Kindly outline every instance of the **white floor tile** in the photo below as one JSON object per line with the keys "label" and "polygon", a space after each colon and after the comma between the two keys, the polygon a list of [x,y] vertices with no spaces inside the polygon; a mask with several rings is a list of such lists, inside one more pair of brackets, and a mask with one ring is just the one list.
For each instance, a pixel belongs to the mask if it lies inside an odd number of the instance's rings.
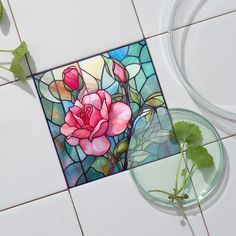
{"label": "white floor tile", "polygon": [[11,5],[17,24],[22,39],[28,43],[31,55],[30,62],[30,66],[33,72],[38,72],[76,60],[129,43],[140,40],[142,37],[141,31],[131,1],[127,0],[121,0],[118,2],[114,0],[104,0],[98,1],[86,0],[88,1],[76,0],[63,1],[53,0],[49,1],[45,0],[41,1],[21,0],[10,0]]}
{"label": "white floor tile", "polygon": [[[145,36],[148,37],[165,32],[167,31],[173,7],[176,0],[150,0],[146,1],[142,0],[134,0],[135,6],[137,10]],[[180,6],[181,12],[176,19],[176,26],[183,26],[188,24],[192,22],[195,22],[211,18],[216,16],[236,10],[236,2],[233,0],[228,0],[224,1],[220,0],[181,0],[182,5]]]}
{"label": "white floor tile", "polygon": [[0,213],[0,235],[9,236],[17,236],[15,235],[24,236],[66,236],[78,236],[82,235],[81,229],[77,220],[75,212],[68,192],[65,192],[58,194],[23,205]]}
{"label": "white floor tile", "polygon": [[47,195],[65,189],[66,185],[56,152],[45,120],[41,106],[32,80],[24,83],[20,82],[13,83],[0,87],[0,106],[1,110],[0,121],[0,128],[1,132],[0,139],[1,146],[0,157],[0,184],[1,192],[0,209],[6,208]]}
{"label": "white floor tile", "polygon": [[[3,50],[8,50],[16,48],[20,43],[19,37],[18,37],[16,29],[10,10],[7,0],[3,0],[2,2],[4,7],[4,11],[3,16],[0,22],[0,49]],[[0,85],[2,85],[10,82],[15,80],[14,76],[10,73],[0,68]],[[11,63],[12,57],[11,53],[4,53],[0,52],[0,63],[4,66],[9,68]],[[23,60],[24,66],[26,70],[27,75],[29,75],[29,70],[25,61],[26,60]]]}
{"label": "white floor tile", "polygon": [[[115,176],[112,176],[99,181],[71,189],[72,197],[79,215],[84,232],[86,236],[117,236],[121,235],[126,236],[133,235],[138,236],[149,235],[147,236],[164,235],[168,236],[173,235],[177,235],[186,236],[193,235],[188,225],[182,223],[182,217],[162,212],[153,206],[144,199],[137,189],[128,171]],[[206,236],[206,233],[201,216],[197,214],[195,215],[190,215],[189,219],[192,225],[192,229],[196,235]]]}
{"label": "white floor tile", "polygon": [[[191,110],[201,114],[205,117],[209,119],[218,130],[221,137],[227,137],[233,134],[236,134],[236,123],[231,122],[220,117],[206,110],[200,105],[195,102],[194,101],[178,79],[171,65],[170,55],[168,52],[168,41],[167,34],[163,34],[152,38],[147,40],[148,44],[159,78],[167,104],[169,108],[183,108]],[[192,55],[188,55],[194,60],[195,52],[191,51]],[[226,64],[222,64],[222,66],[227,66]],[[191,70],[193,66],[189,65]],[[206,74],[208,74],[207,69],[206,67]],[[209,89],[209,93],[213,90]],[[195,60],[199,62],[202,60]],[[212,69],[209,67],[210,71]],[[210,88],[210,85],[207,87]],[[208,85],[205,83],[206,86]]]}
{"label": "white floor tile", "polygon": [[205,209],[204,213],[211,235],[217,236],[228,235],[234,235],[236,231],[235,228],[235,214],[236,202],[235,204],[236,192],[235,188],[236,180],[236,158],[235,160],[236,152],[236,137],[231,137],[233,138],[228,138],[223,141],[226,151],[226,156],[228,164],[225,175],[226,177],[220,192],[216,195],[219,196],[214,200],[213,204],[209,206]]}

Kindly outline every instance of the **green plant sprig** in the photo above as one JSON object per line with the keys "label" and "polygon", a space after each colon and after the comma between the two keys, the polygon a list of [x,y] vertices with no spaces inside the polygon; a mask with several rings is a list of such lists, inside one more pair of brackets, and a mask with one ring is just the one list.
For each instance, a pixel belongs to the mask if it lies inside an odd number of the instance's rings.
{"label": "green plant sprig", "polygon": [[3,5],[1,0],[0,1],[0,21],[3,15],[3,9],[4,11]]}
{"label": "green plant sprig", "polygon": [[[148,191],[149,193],[154,192],[158,192],[167,195],[168,199],[172,202],[176,201],[178,205],[179,205],[183,212],[184,217],[186,218],[186,215],[184,211],[183,205],[183,201],[189,198],[188,194],[184,192],[187,185],[190,179],[193,175],[195,170],[199,169],[199,170],[212,167],[214,165],[213,158],[208,152],[206,148],[202,146],[202,136],[200,128],[195,124],[190,123],[182,121],[174,124],[174,127],[173,133],[170,134],[172,137],[174,132],[174,134],[180,145],[180,156],[179,161],[177,167],[174,187],[172,193],[165,191],[156,189]],[[192,160],[192,165],[190,169],[188,169],[187,164],[188,160]],[[186,168],[181,169],[182,164],[183,160],[185,162]],[[181,185],[179,179],[182,178]]]}
{"label": "green plant sprig", "polygon": [[[23,42],[16,48],[11,50],[0,50],[0,53],[11,53],[13,56],[13,58],[11,62],[10,68],[8,68],[0,64],[0,68],[9,72],[13,74],[16,79],[22,80],[26,80],[26,74],[22,65],[21,60],[26,54],[28,51],[27,43]],[[3,16],[4,8],[1,0],[0,1],[0,20],[1,20]]]}
{"label": "green plant sprig", "polygon": [[21,59],[25,56],[28,51],[27,43],[23,42],[16,48],[11,50],[0,50],[1,53],[11,53],[13,56],[13,58],[11,62],[10,68],[8,68],[0,64],[0,68],[7,71],[12,72],[15,77],[15,78],[23,81],[26,80],[26,76],[24,68],[21,62]]}

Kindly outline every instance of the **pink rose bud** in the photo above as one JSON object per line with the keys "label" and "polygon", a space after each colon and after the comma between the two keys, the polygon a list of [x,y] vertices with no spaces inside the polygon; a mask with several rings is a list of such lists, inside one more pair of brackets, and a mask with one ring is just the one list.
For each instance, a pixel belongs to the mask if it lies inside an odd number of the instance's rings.
{"label": "pink rose bud", "polygon": [[72,67],[69,67],[63,71],[63,79],[64,83],[69,89],[73,90],[77,90],[79,87],[79,73],[76,67],[70,66]]}
{"label": "pink rose bud", "polygon": [[113,71],[113,72],[117,80],[122,82],[126,82],[127,78],[126,74],[126,70],[124,66],[116,61],[114,61],[113,68],[112,67]]}

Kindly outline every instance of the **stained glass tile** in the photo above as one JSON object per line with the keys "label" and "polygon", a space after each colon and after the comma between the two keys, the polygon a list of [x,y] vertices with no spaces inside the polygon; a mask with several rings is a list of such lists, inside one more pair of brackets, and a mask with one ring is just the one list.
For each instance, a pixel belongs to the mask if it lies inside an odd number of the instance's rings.
{"label": "stained glass tile", "polygon": [[179,152],[179,147],[176,141],[169,134],[173,128],[155,70],[145,41],[140,41],[105,53],[44,72],[33,76],[43,109],[68,186],[72,187],[96,180],[141,165],[167,157]]}

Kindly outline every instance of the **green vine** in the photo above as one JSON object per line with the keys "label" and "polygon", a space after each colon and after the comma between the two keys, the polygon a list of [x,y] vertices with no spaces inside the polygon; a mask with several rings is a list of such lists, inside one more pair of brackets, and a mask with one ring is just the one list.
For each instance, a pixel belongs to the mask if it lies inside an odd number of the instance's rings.
{"label": "green vine", "polygon": [[[26,80],[26,74],[23,66],[21,60],[22,62],[22,59],[26,54],[28,52],[28,48],[26,43],[24,42],[22,42],[17,48],[9,50],[10,49],[4,49],[0,50],[0,53],[11,53],[13,56],[11,63],[9,68],[4,66],[5,65],[0,64],[0,69],[5,70],[13,74],[16,79],[21,80]],[[0,1],[0,20],[2,19],[4,10],[2,2]]]}
{"label": "green vine", "polygon": [[[173,192],[169,192],[162,190],[155,189],[147,191],[150,193],[158,192],[166,195],[168,199],[172,202],[176,202],[181,209],[185,218],[186,216],[183,206],[185,200],[189,198],[189,195],[185,191],[186,187],[194,173],[195,170],[198,169],[210,168],[214,165],[213,158],[208,152],[206,148],[202,146],[202,135],[200,129],[197,125],[191,123],[185,122],[178,122],[174,124],[174,130],[171,134],[175,133],[175,136],[178,141],[180,145],[180,156],[177,167],[175,181],[174,185]],[[188,160],[192,160],[192,165],[190,169],[188,169],[187,164]],[[181,169],[183,161],[185,164],[186,168]]]}

